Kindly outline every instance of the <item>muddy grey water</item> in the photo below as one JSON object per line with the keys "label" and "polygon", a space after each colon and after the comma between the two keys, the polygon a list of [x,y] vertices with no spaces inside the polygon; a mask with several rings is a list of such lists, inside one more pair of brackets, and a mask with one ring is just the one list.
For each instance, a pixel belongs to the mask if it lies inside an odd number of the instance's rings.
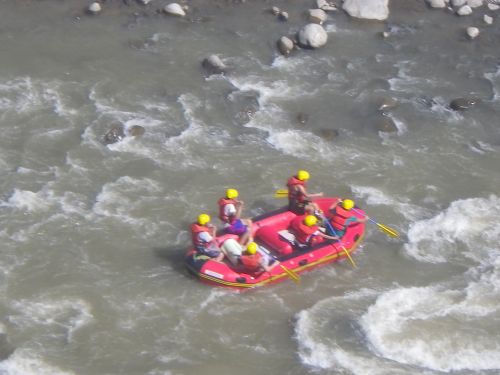
{"label": "muddy grey water", "polygon": [[[311,5],[306,2],[193,3],[187,19],[168,18],[155,12],[163,2],[146,6],[106,1],[103,12],[95,18],[83,14],[84,1],[1,1],[0,6],[0,120],[1,132],[0,373],[5,374],[421,374],[496,374],[500,369],[500,218],[500,129],[500,30],[497,18],[490,27],[482,22],[483,9],[464,19],[443,10],[430,11],[421,1],[392,1],[387,23],[354,21],[343,13],[331,14],[326,24],[329,43],[318,51],[297,51],[287,59],[276,54],[275,41],[305,25],[304,11]],[[203,210],[216,217],[216,201],[228,187],[238,188],[250,217],[284,204],[272,196],[299,167],[311,172],[310,191],[351,197],[378,221],[401,231],[401,239],[391,239],[370,225],[361,248],[354,256],[358,269],[343,261],[303,275],[300,286],[290,281],[244,294],[203,286],[183,269],[183,251],[189,243],[188,224]],[[115,124],[123,124],[127,131],[137,124],[146,130],[142,137],[127,136],[120,142],[105,146],[102,136]],[[199,62],[216,52],[231,69],[226,75],[206,76]],[[477,106],[461,112],[449,109],[450,100],[461,97],[479,99]],[[289,22],[280,22],[265,10],[274,4],[290,13]],[[394,98],[398,105],[383,116],[377,109],[382,98]],[[385,117],[393,120],[398,132],[382,133],[376,128]],[[464,38],[464,28],[478,25],[482,34],[473,41]],[[381,31],[390,31],[389,38],[380,38]]]}

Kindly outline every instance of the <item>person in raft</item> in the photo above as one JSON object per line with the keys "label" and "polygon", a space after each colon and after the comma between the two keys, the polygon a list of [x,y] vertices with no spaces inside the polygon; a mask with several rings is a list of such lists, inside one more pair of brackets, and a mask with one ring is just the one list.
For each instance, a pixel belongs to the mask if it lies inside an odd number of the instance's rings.
{"label": "person in raft", "polygon": [[240,217],[245,202],[236,199],[239,195],[237,190],[232,188],[226,189],[226,196],[218,200],[219,210],[219,218],[224,224],[224,231],[227,233],[234,234],[240,236],[238,241],[243,247],[253,240],[251,233],[252,231],[252,223],[251,219],[243,219]]}
{"label": "person in raft", "polygon": [[311,198],[324,196],[322,192],[313,194],[308,193],[306,187],[306,182],[310,179],[310,174],[304,170],[299,170],[296,175],[289,178],[287,182],[289,205],[289,210],[299,215],[304,215],[305,213],[312,214],[315,212],[321,212],[318,206],[310,200]]}
{"label": "person in raft", "polygon": [[246,250],[241,254],[240,261],[245,271],[250,273],[257,274],[264,272],[268,272],[276,266],[278,265],[278,261],[263,255],[260,251],[258,244],[254,242],[250,242],[247,246]]}
{"label": "person in raft", "polygon": [[353,223],[358,222],[364,222],[369,219],[368,215],[362,218],[358,218],[351,210],[355,205],[354,201],[350,199],[346,199],[342,200],[338,199],[329,207],[330,217],[329,221],[335,233],[334,234],[341,237],[345,234],[347,227]]}
{"label": "person in raft", "polygon": [[325,234],[321,231],[319,226],[317,217],[313,215],[308,215],[306,216],[298,216],[291,221],[290,228],[295,237],[295,240],[298,246],[302,248],[305,247],[311,247],[321,242],[325,239],[337,240],[340,237],[333,235],[333,236]]}
{"label": "person in raft", "polygon": [[199,255],[205,255],[217,261],[222,261],[224,257],[224,253],[220,250],[216,243],[214,238],[215,236],[216,229],[214,225],[210,224],[210,215],[203,213],[198,216],[197,221],[191,224],[192,241],[195,248]]}

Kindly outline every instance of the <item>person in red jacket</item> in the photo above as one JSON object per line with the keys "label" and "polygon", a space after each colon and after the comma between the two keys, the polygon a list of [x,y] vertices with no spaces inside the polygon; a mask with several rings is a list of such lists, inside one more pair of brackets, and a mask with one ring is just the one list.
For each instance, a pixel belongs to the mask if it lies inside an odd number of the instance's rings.
{"label": "person in red jacket", "polygon": [[289,178],[287,182],[289,205],[289,210],[299,215],[304,215],[306,212],[312,214],[315,210],[319,210],[319,208],[316,204],[312,203],[311,198],[324,196],[322,192],[313,194],[307,192],[306,183],[309,180],[310,176],[308,172],[304,170],[299,170],[296,175]]}
{"label": "person in red jacket", "polygon": [[355,205],[354,201],[347,199],[342,200],[338,199],[330,206],[329,211],[331,214],[329,221],[335,232],[337,236],[341,237],[345,234],[347,227],[353,223],[358,222],[365,222],[369,217],[358,218],[351,210]]}
{"label": "person in red jacket", "polygon": [[227,233],[239,235],[239,243],[244,246],[253,241],[252,234],[252,220],[247,218],[243,219],[240,217],[244,206],[244,202],[237,199],[239,194],[237,190],[231,188],[226,190],[226,196],[218,200],[219,210],[219,218],[224,224],[224,231]]}
{"label": "person in red jacket", "polygon": [[267,257],[263,256],[259,250],[258,244],[254,242],[250,242],[247,246],[246,251],[240,256],[240,261],[244,268],[244,270],[250,273],[254,273],[268,272],[273,268],[278,265],[278,261]]}
{"label": "person in red jacket", "polygon": [[219,262],[223,260],[224,254],[219,248],[214,240],[216,229],[210,222],[210,216],[204,213],[199,215],[197,221],[191,224],[191,228],[192,240],[194,246],[197,252],[202,255],[205,255]]}
{"label": "person in red jacket", "polygon": [[316,216],[312,215],[304,216],[298,216],[291,221],[290,228],[292,232],[295,236],[296,243],[301,247],[308,247],[313,246],[323,241],[323,239],[331,239],[333,240],[338,239],[338,236],[331,236],[324,233],[319,230],[319,226],[317,224],[318,220]]}

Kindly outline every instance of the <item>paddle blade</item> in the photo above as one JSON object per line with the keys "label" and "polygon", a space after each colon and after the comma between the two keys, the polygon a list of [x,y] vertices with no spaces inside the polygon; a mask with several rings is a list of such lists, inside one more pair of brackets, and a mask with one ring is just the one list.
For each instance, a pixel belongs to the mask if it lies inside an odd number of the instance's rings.
{"label": "paddle blade", "polygon": [[343,246],[342,247],[342,248],[344,251],[346,255],[351,263],[353,267],[353,268],[357,268],[357,267],[348,250]]}
{"label": "paddle blade", "polygon": [[288,190],[286,189],[279,189],[278,191],[277,189],[274,195],[275,198],[283,198],[288,197]]}
{"label": "paddle blade", "polygon": [[300,283],[300,276],[295,272],[280,264],[281,267],[294,282],[299,283]]}
{"label": "paddle blade", "polygon": [[382,224],[378,223],[377,224],[378,228],[390,236],[394,238],[399,237],[399,233],[393,229]]}

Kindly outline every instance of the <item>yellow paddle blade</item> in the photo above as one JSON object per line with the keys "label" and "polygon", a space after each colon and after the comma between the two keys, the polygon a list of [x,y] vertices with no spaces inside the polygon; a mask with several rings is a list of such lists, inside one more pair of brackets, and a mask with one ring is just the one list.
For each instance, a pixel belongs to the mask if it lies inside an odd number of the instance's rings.
{"label": "yellow paddle blade", "polygon": [[291,270],[280,264],[281,267],[294,282],[299,283],[300,283],[300,277],[297,273],[292,270]]}
{"label": "yellow paddle blade", "polygon": [[377,222],[377,226],[383,231],[390,236],[395,238],[398,237],[399,237],[399,233],[393,229],[386,226],[382,224],[378,223]]}
{"label": "yellow paddle blade", "polygon": [[349,260],[354,268],[358,268],[357,267],[348,250],[343,246],[342,247],[342,248],[347,256]]}
{"label": "yellow paddle blade", "polygon": [[283,198],[288,197],[288,190],[286,189],[278,189],[280,190],[276,190],[274,196],[276,198]]}

